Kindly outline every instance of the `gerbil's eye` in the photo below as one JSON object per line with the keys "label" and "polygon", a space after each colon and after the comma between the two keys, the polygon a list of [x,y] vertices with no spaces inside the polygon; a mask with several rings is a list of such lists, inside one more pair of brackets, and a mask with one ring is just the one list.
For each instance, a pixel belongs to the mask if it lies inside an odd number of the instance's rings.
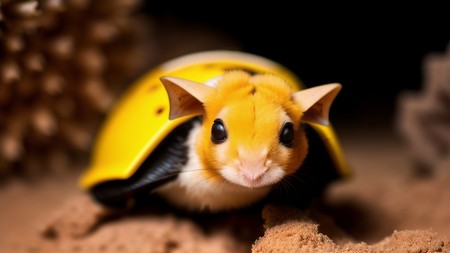
{"label": "gerbil's eye", "polygon": [[290,122],[286,122],[288,123],[285,123],[281,131],[279,138],[280,143],[289,148],[293,146],[294,140],[294,133],[293,124]]}
{"label": "gerbil's eye", "polygon": [[215,119],[213,125],[212,124],[211,135],[211,139],[213,143],[218,144],[225,142],[227,138],[227,132],[224,125],[223,121],[220,119]]}

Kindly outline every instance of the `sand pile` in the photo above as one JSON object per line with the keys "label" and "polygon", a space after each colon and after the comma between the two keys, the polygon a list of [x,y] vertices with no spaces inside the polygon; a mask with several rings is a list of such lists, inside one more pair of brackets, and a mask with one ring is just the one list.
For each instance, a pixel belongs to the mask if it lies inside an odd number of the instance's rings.
{"label": "sand pile", "polygon": [[[269,252],[295,252],[299,253],[306,252],[450,252],[450,241],[446,240],[430,230],[410,230],[397,232],[378,243],[371,245],[364,243],[360,243],[352,242],[350,238],[339,232],[339,240],[349,240],[346,244],[338,245],[327,236],[319,232],[319,224],[304,213],[298,210],[290,208],[283,208],[268,206],[264,211],[263,215],[266,221],[265,226],[267,229],[264,236],[256,241],[251,251],[256,253]],[[339,230],[337,227],[333,229]]]}

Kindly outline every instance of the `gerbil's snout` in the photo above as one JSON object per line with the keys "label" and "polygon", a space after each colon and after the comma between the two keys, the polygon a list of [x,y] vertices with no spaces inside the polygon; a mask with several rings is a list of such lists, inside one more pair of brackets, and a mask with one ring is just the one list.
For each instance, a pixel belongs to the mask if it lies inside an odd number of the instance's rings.
{"label": "gerbil's snout", "polygon": [[278,169],[276,165],[270,158],[268,155],[267,149],[255,149],[260,151],[258,152],[245,152],[242,148],[239,152],[239,157],[235,165],[236,170],[235,175],[230,178],[229,179],[233,182],[237,183],[242,186],[250,188],[257,188],[267,186],[277,182],[282,176]]}
{"label": "gerbil's snout", "polygon": [[263,176],[267,171],[271,162],[266,159],[268,158],[264,157],[251,157],[249,158],[241,158],[240,160],[240,164],[239,169],[242,175],[244,180],[248,185],[250,187],[257,187],[261,182]]}

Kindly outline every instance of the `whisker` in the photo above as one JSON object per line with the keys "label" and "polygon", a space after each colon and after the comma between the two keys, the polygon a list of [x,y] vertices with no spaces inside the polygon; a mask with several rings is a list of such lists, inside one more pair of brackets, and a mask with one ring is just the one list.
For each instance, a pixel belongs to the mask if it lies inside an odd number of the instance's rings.
{"label": "whisker", "polygon": [[[183,170],[180,171],[180,173],[189,172],[202,171],[206,169],[200,168],[197,169]],[[207,170],[219,171],[222,169],[209,169]]]}
{"label": "whisker", "polygon": [[284,178],[278,182],[275,186],[277,191],[276,191],[279,196],[282,196],[290,193],[289,186],[290,188],[290,186],[286,180],[286,178]]}
{"label": "whisker", "polygon": [[[173,177],[174,176],[181,175],[179,174],[191,173],[200,171],[205,170],[200,168],[198,169],[184,170],[176,172],[170,173],[160,177],[157,179],[155,180],[162,180]],[[211,169],[213,170],[217,170],[217,171],[220,169]]]}
{"label": "whisker", "polygon": [[219,187],[221,187],[223,188],[219,190],[222,190],[224,189],[229,186],[226,184],[226,180],[224,178],[220,177],[220,180],[216,186],[215,185],[214,191],[217,191]]}
{"label": "whisker", "polygon": [[289,176],[288,181],[289,182],[296,188],[294,182],[297,182],[301,184],[307,192],[312,192],[311,184],[309,184],[309,182],[305,180],[304,175],[299,175],[293,174]]}
{"label": "whisker", "polygon": [[296,191],[296,185],[291,181],[286,178],[285,178],[284,182],[287,187],[285,188],[287,188],[287,192],[288,194]]}
{"label": "whisker", "polygon": [[306,173],[302,173],[296,172],[295,174],[291,174],[285,177],[281,180],[279,182],[277,185],[278,194],[302,194],[302,192],[308,195],[313,192],[311,185],[318,181],[316,180],[317,179]]}
{"label": "whisker", "polygon": [[193,188],[201,184],[201,183],[211,179],[220,175],[213,175],[211,176],[210,176],[200,180],[191,186],[190,187],[188,190],[193,190]]}

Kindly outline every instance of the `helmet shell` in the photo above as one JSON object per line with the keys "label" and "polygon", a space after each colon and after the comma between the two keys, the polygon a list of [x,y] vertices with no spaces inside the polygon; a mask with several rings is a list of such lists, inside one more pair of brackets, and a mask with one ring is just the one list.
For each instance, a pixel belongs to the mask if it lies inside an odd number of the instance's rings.
{"label": "helmet shell", "polygon": [[[161,76],[172,76],[204,83],[221,75],[226,71],[233,69],[241,69],[254,73],[271,73],[284,79],[291,85],[293,90],[297,91],[304,88],[299,79],[291,72],[282,66],[272,61],[259,56],[233,51],[209,51],[183,56],[167,62],[148,72],[136,81],[124,94],[107,117],[96,138],[92,150],[90,163],[87,170],[82,176],[79,183],[82,189],[88,190],[101,183],[113,180],[127,179],[133,175],[142,163],[171,131],[181,124],[193,118],[189,116],[169,121],[169,100],[166,92],[160,80]],[[349,170],[344,159],[338,140],[331,125],[325,126],[309,123],[314,128],[323,141],[339,175],[344,176],[349,175]]]}

